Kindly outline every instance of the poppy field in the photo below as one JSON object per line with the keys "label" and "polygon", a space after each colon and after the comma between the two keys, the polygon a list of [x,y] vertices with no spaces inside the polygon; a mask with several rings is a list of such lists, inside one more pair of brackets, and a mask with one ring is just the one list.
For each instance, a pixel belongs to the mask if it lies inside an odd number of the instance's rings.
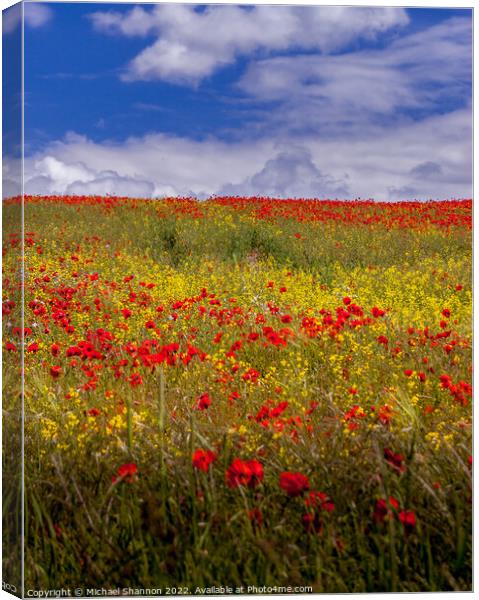
{"label": "poppy field", "polygon": [[[22,243],[17,200],[4,205],[3,288],[4,415],[18,407],[19,364],[23,340],[25,384],[25,588],[155,588],[163,594],[195,594],[215,586],[289,587],[291,591],[358,592],[470,590],[472,583],[472,355],[472,201],[380,203],[369,201],[274,200],[265,198],[164,199],[160,200],[73,196],[25,198],[25,272],[23,324],[18,276]],[[4,418],[4,439],[15,436],[14,421]],[[19,504],[12,500],[12,520]],[[11,567],[7,553],[4,572]]]}

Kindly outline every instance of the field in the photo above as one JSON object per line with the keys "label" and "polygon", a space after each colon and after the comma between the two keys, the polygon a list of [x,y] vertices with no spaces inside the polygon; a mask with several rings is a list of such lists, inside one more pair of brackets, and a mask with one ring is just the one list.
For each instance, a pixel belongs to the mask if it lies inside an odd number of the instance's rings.
{"label": "field", "polygon": [[[210,586],[288,586],[326,592],[470,590],[472,584],[471,433],[472,201],[392,203],[217,198],[202,203],[187,199],[153,201],[89,197],[29,197],[25,205],[25,317],[21,324],[18,276],[21,245],[18,202],[4,206],[3,306],[4,316],[4,440],[15,440],[19,426],[13,415],[19,404],[18,378],[23,325],[25,345],[25,588],[161,588],[193,593]],[[13,572],[15,535],[6,538],[4,573]],[[6,498],[11,528],[18,524],[18,493]]]}

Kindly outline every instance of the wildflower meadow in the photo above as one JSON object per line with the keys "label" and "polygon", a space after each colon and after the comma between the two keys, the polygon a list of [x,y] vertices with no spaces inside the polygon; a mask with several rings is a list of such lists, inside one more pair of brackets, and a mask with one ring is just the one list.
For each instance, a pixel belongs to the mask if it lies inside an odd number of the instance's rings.
{"label": "wildflower meadow", "polygon": [[[25,588],[155,588],[163,594],[195,594],[213,586],[275,586],[317,592],[360,592],[470,590],[472,585],[471,280],[471,200],[404,202],[289,200],[232,197],[150,200],[85,196],[25,197],[23,241],[17,199],[4,202],[3,283],[4,440],[15,439],[22,349],[24,354],[25,514]],[[5,537],[4,575],[13,567],[15,538]],[[18,523],[19,499],[14,493],[5,503],[13,522]],[[24,247],[24,320],[19,278]]]}

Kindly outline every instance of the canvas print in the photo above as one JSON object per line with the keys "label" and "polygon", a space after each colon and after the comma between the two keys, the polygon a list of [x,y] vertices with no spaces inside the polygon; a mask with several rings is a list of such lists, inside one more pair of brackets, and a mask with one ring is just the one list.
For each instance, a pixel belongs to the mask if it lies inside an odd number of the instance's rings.
{"label": "canvas print", "polygon": [[22,2],[3,10],[3,590],[23,598],[472,591],[472,8],[367,6],[56,2]]}

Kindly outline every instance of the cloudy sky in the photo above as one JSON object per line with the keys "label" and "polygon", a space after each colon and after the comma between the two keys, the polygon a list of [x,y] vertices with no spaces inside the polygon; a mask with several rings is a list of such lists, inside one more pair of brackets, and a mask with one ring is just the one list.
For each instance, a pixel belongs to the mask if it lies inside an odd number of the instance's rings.
{"label": "cloudy sky", "polygon": [[[25,161],[27,193],[105,194],[141,196],[234,194],[285,197],[373,198],[383,200],[471,197],[472,172],[472,120],[471,105],[472,17],[471,10],[292,6],[174,5],[38,3],[25,5]],[[4,14],[4,37],[15,36],[19,28],[17,16]],[[7,173],[15,169],[15,157],[6,162]]]}

